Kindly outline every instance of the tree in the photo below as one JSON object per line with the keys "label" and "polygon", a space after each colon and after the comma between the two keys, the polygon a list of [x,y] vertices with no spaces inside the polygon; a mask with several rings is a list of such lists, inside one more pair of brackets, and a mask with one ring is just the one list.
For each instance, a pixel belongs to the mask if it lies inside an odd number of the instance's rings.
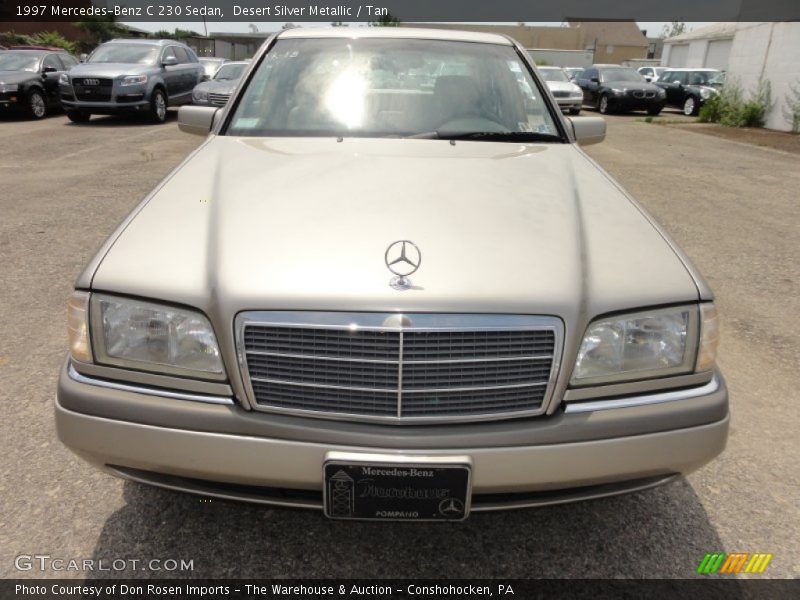
{"label": "tree", "polygon": [[674,21],[669,25],[664,25],[661,35],[662,38],[669,38],[677,36],[687,32],[687,26],[685,22],[679,21]]}
{"label": "tree", "polygon": [[784,100],[786,105],[783,109],[783,115],[790,123],[792,128],[792,132],[796,133],[800,132],[800,80],[794,84],[789,84],[789,91],[785,96]]}
{"label": "tree", "polygon": [[107,17],[98,16],[94,17],[86,17],[84,20],[73,23],[86,35],[87,41],[83,44],[89,49],[93,48],[98,45],[111,39],[125,35],[125,31],[116,23],[113,17]]}
{"label": "tree", "polygon": [[380,17],[377,21],[373,21],[369,22],[369,26],[374,27],[398,27],[401,23],[400,19],[393,17],[390,12],[385,15]]}
{"label": "tree", "polygon": [[78,49],[76,44],[63,37],[60,33],[53,31],[49,32],[45,31],[36,34],[31,37],[31,40],[34,45],[50,46],[60,48],[72,54],[76,54]]}

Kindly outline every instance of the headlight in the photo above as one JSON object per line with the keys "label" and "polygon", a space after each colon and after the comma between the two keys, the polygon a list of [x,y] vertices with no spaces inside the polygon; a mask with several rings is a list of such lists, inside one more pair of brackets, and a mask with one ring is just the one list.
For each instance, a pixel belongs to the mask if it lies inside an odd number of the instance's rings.
{"label": "headlight", "polygon": [[705,100],[712,96],[714,92],[711,89],[707,88],[701,88],[700,90],[700,94],[701,98]]}
{"label": "headlight", "polygon": [[18,84],[14,84],[0,83],[0,92],[14,92],[18,91],[19,87],[19,85]]}
{"label": "headlight", "polygon": [[692,372],[695,367],[698,334],[699,308],[695,305],[640,312],[600,319],[590,324],[583,339],[572,375],[572,385],[584,385],[641,379]]}
{"label": "headlight", "polygon": [[195,89],[192,94],[193,95],[193,99],[197,101],[206,101],[208,97],[208,93],[206,90],[200,89]]}
{"label": "headlight", "polygon": [[93,346],[97,362],[116,366],[175,375],[211,379],[223,379],[225,375],[216,338],[207,318],[196,311],[130,299],[99,295],[93,295],[91,302],[91,325]]}
{"label": "headlight", "polygon": [[147,75],[137,75],[135,76],[127,76],[122,79],[121,85],[124,86],[142,84],[146,83],[148,79]]}
{"label": "headlight", "polygon": [[626,90],[625,89],[621,89],[613,88],[611,91],[616,95],[621,95],[625,94]]}
{"label": "headlight", "polygon": [[67,74],[62,72],[59,76],[59,84],[64,85],[69,85],[69,78]]}
{"label": "headlight", "polygon": [[91,362],[92,358],[91,345],[89,337],[89,319],[88,315],[90,294],[87,292],[76,291],[70,297],[67,304],[67,319],[70,355],[75,360],[83,362]]}
{"label": "headlight", "polygon": [[657,91],[657,97],[661,98],[665,98],[666,96],[666,91],[662,88],[659,87]]}

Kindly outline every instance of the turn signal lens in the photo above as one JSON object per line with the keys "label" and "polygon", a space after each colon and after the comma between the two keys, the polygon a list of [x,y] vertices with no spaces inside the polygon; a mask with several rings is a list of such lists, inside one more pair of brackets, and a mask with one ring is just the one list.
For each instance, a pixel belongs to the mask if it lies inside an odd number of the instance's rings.
{"label": "turn signal lens", "polygon": [[67,319],[69,339],[70,354],[73,360],[83,362],[92,362],[92,354],[89,333],[88,318],[89,300],[90,294],[86,292],[75,291],[70,297],[67,304]]}
{"label": "turn signal lens", "polygon": [[703,371],[711,369],[715,364],[719,339],[719,321],[717,311],[714,304],[701,304],[701,336],[696,367],[696,371]]}

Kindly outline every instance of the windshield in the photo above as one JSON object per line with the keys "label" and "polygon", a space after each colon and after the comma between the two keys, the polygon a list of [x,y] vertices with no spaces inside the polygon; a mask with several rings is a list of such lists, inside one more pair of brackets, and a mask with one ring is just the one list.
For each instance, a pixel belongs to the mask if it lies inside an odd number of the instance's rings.
{"label": "windshield", "polygon": [[632,68],[609,68],[607,69],[601,69],[602,81],[607,82],[644,82],[644,77]]}
{"label": "windshield", "polygon": [[252,76],[231,119],[228,134],[246,136],[290,136],[439,137],[480,133],[559,136],[554,121],[526,67],[511,46],[416,39],[328,38],[324,39],[279,39]]}
{"label": "windshield", "polygon": [[568,82],[569,80],[564,71],[560,69],[540,69],[539,71],[542,76],[544,80],[554,82]]}
{"label": "windshield", "polygon": [[216,80],[234,80],[240,78],[247,65],[243,63],[239,64],[227,64],[222,66],[212,78]]}
{"label": "windshield", "polygon": [[38,67],[40,56],[34,54],[9,51],[4,51],[0,53],[0,71],[27,71],[34,72],[38,71]]}
{"label": "windshield", "polygon": [[210,76],[213,76],[217,70],[226,61],[223,59],[201,58],[200,57],[199,61],[202,65],[206,74]]}
{"label": "windshield", "polygon": [[126,44],[115,43],[102,45],[96,49],[88,59],[88,63],[116,63],[139,64],[154,64],[159,56],[160,48],[155,46],[136,44]]}
{"label": "windshield", "polygon": [[721,85],[724,83],[724,77],[722,72],[718,71],[694,71],[689,73],[689,85],[704,85],[708,86]]}

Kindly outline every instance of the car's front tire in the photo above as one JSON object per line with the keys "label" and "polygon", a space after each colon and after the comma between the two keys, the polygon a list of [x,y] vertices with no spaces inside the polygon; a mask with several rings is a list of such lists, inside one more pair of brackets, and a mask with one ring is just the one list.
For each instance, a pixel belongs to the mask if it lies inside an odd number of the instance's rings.
{"label": "car's front tire", "polygon": [[47,115],[47,107],[46,100],[42,91],[37,88],[34,88],[29,92],[28,97],[27,112],[30,117],[37,120],[45,118]]}
{"label": "car's front tire", "polygon": [[85,123],[89,121],[91,117],[91,114],[80,110],[67,110],[66,115],[71,122],[78,123]]}
{"label": "car's front tire", "polygon": [[699,109],[699,104],[693,96],[686,97],[683,107],[683,113],[687,116],[692,116],[696,115]]}
{"label": "car's front tire", "polygon": [[152,122],[157,123],[162,123],[166,121],[167,103],[167,99],[165,94],[162,90],[158,88],[154,90],[150,100],[150,104],[149,117]]}
{"label": "car's front tire", "polygon": [[602,94],[599,100],[598,105],[598,110],[600,113],[605,115],[611,113],[610,102],[608,94]]}

